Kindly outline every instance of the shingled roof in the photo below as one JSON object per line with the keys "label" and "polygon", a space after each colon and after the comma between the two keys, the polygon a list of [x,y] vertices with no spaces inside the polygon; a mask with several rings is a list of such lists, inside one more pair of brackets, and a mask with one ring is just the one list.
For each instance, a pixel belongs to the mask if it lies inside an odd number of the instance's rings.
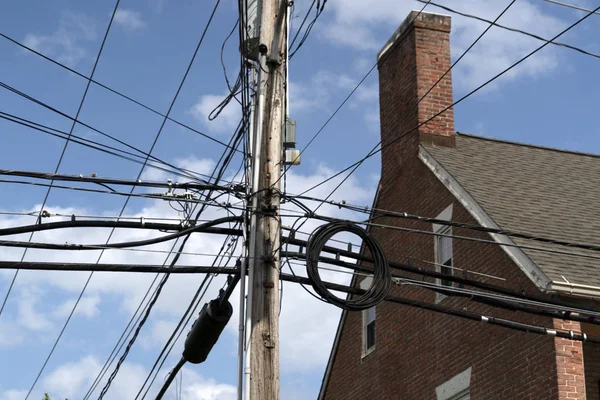
{"label": "shingled roof", "polygon": [[[518,231],[536,235],[592,244],[600,244],[600,156],[559,150],[492,139],[458,133],[456,137],[456,147],[437,147],[431,144],[422,144],[422,148],[465,190],[500,228]],[[552,282],[552,287],[569,282],[576,284],[600,287],[600,253],[575,249],[557,245],[542,244],[517,238],[513,241],[519,246],[530,245],[566,252],[586,253],[597,259],[523,249],[523,251]]]}

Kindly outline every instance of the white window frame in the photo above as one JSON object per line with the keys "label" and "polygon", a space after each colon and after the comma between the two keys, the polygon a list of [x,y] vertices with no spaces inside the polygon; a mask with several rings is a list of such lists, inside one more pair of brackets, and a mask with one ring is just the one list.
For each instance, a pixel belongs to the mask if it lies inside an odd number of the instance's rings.
{"label": "white window frame", "polygon": [[[377,333],[376,314],[376,310],[375,306],[367,310],[362,310],[362,357],[364,358],[375,350],[376,346],[376,339],[374,345],[367,349],[367,327],[369,322],[368,319],[368,311],[372,309],[374,314],[373,322],[375,322],[375,340]],[[373,281],[373,276],[368,276],[361,281],[359,285],[362,290],[367,290],[371,285]]]}
{"label": "white window frame", "polygon": [[470,400],[470,384],[472,367],[469,368],[452,378],[436,388],[436,400]]}
{"label": "white window frame", "polygon": [[[439,259],[440,252],[439,246],[440,236],[434,236],[434,259],[436,264],[435,267],[436,272],[441,273],[442,271],[440,264],[444,261]],[[452,235],[452,230],[450,226],[439,224],[432,224],[433,233],[439,234]],[[454,204],[450,204],[447,208],[442,211],[442,212],[435,218],[439,220],[452,221],[453,205]],[[436,292],[436,297],[435,302],[436,304],[444,300],[447,296]],[[436,285],[442,285],[442,279],[436,277]],[[454,267],[454,259],[453,248],[451,257],[452,261],[452,267]],[[453,269],[450,269],[450,274],[453,275]],[[451,241],[451,247],[453,244]]]}

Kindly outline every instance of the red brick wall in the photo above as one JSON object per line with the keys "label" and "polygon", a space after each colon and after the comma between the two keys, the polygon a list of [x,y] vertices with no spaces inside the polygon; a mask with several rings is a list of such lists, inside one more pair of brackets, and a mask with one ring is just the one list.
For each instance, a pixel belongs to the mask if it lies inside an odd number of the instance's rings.
{"label": "red brick wall", "polygon": [[[361,313],[349,313],[341,336],[325,399],[435,399],[435,388],[466,369],[472,366],[471,393],[473,399],[558,399],[554,340],[550,337],[520,332],[390,303],[382,303],[377,308],[377,327],[376,350],[361,360]],[[456,202],[442,184],[419,160],[414,159],[406,162],[406,172],[394,182],[381,187],[378,207],[391,210],[400,210],[427,216],[436,216],[450,204],[454,204],[453,220],[475,223],[466,210]],[[504,286],[535,293],[533,285],[500,248],[493,245],[455,240],[453,244],[454,266],[506,278]],[[434,261],[433,237],[384,229],[372,229],[391,261],[407,262],[409,255],[417,265],[428,267],[417,260]],[[552,327],[552,319],[526,316],[520,313],[493,310],[465,300],[448,297],[441,304],[483,314]],[[394,287],[394,294],[431,302],[435,301],[435,294],[424,289],[412,288],[406,286]],[[381,223],[427,230],[431,231],[431,224],[385,219]],[[473,232],[455,229],[453,234],[473,236]],[[476,279],[498,284],[497,280],[474,277]]]}
{"label": "red brick wall", "polygon": [[586,394],[588,400],[600,400],[600,387],[599,383],[600,379],[600,344],[586,342],[583,345],[583,353],[584,361]]}
{"label": "red brick wall", "polygon": [[[362,359],[362,313],[348,313],[325,392],[325,399],[435,399],[435,388],[472,366],[471,398],[476,400],[511,399],[559,399],[559,383],[557,375],[557,362],[568,355],[568,362],[575,360],[580,349],[573,349],[571,341],[555,342],[552,337],[521,332],[400,305],[384,302],[377,307],[376,350]],[[407,32],[402,41],[391,48],[380,66],[380,106],[383,145],[403,136],[396,142],[382,151],[382,175],[377,208],[435,217],[450,204],[454,205],[452,220],[473,224],[477,223],[418,158],[418,146],[423,134],[441,132],[444,145],[453,145],[447,130],[454,124],[450,120],[429,130],[423,130],[404,136],[426,112],[433,112],[440,103],[448,104],[450,82],[439,92],[435,92],[429,107],[427,102],[417,111],[404,115],[416,101],[424,86],[438,78],[434,75],[449,65],[448,21],[441,17],[438,28],[423,25]],[[540,293],[502,249],[492,244],[453,240],[453,266],[505,278],[505,282],[472,275],[468,277],[531,293]],[[432,236],[373,227],[372,232],[392,261],[407,262],[409,258],[419,266],[433,268],[421,261],[434,261],[434,240]],[[441,305],[552,328],[554,320],[548,318],[489,308],[460,298],[447,297]],[[429,302],[435,302],[435,292],[404,285],[393,288],[393,294]],[[378,223],[431,231],[431,224],[382,217]],[[423,58],[414,56],[416,50],[428,52],[425,58],[437,57],[438,63],[427,70],[427,65],[419,65]],[[452,234],[488,239],[488,235],[455,228]],[[578,394],[578,379],[567,383],[566,378],[561,393],[568,394],[567,386],[575,388],[574,397]],[[564,366],[564,375],[580,367]],[[570,353],[558,355],[559,346],[568,346],[561,350]],[[427,51],[430,42],[432,51]]]}
{"label": "red brick wall", "polygon": [[[562,338],[555,338],[556,369],[559,395],[559,399],[586,399],[586,386],[584,373],[583,350],[582,342],[578,341],[573,341]],[[554,328],[568,331],[581,332],[581,327],[579,322],[554,320]]]}

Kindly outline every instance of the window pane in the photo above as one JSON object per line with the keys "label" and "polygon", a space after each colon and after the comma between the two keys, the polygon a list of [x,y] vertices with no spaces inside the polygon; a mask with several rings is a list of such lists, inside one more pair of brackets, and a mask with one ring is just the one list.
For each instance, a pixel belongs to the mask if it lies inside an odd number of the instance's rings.
{"label": "window pane", "polygon": [[375,307],[372,307],[366,310],[366,324],[368,324],[371,322],[375,321],[376,315]]}
{"label": "window pane", "polygon": [[[452,276],[452,268],[448,268],[452,266],[452,259],[450,259],[443,263],[443,264],[440,268],[440,272],[445,275]],[[452,281],[441,279],[441,284],[445,286],[452,286]]]}
{"label": "window pane", "polygon": [[448,259],[452,258],[452,239],[448,237],[440,237],[439,244],[439,249],[438,253],[440,258],[439,257],[439,262],[441,263],[445,263]]}
{"label": "window pane", "polygon": [[375,346],[375,320],[367,325],[367,329],[366,332],[367,336],[366,341],[366,348],[367,350]]}

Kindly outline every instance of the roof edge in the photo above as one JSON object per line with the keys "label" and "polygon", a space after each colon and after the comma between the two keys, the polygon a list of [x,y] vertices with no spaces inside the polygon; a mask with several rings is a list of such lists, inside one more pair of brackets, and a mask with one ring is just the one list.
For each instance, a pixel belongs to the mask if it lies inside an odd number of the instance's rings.
{"label": "roof edge", "polygon": [[[494,221],[460,183],[421,145],[419,147],[419,158],[446,187],[452,194],[475,219],[481,226],[496,229],[501,229]],[[551,279],[546,275],[536,263],[519,248],[511,238],[505,235],[490,233],[490,235],[497,243],[510,245],[501,247],[513,261],[525,274],[541,291],[546,292],[552,283]]]}

